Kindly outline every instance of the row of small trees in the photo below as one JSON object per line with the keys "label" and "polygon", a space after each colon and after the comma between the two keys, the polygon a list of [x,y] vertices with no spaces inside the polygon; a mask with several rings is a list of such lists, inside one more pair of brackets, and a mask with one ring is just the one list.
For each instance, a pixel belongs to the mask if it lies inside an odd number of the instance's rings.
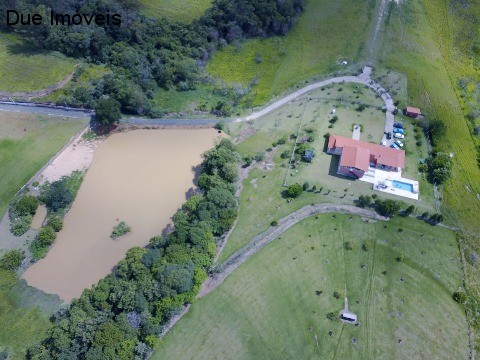
{"label": "row of small trees", "polygon": [[241,160],[231,141],[223,140],[215,148],[205,153],[198,184],[203,193],[192,196],[173,217],[174,229],[170,234],[153,237],[147,248],[133,248],[111,273],[90,290],[85,290],[79,299],[74,300],[70,306],[60,309],[53,317],[53,326],[44,341],[29,350],[28,355],[31,359],[61,358],[66,359],[146,359],[159,341],[158,336],[170,318],[180,310],[184,304],[193,301],[213,262],[219,237],[231,227],[237,216],[238,210],[234,183],[238,178],[237,163]]}

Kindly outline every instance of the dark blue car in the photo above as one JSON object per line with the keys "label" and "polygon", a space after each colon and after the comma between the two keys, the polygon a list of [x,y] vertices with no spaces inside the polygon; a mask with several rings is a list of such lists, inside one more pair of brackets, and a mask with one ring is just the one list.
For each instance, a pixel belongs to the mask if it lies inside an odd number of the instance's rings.
{"label": "dark blue car", "polygon": [[403,124],[401,123],[394,123],[393,127],[394,125],[394,127],[403,129]]}
{"label": "dark blue car", "polygon": [[392,136],[391,132],[387,132],[386,134],[386,138],[389,139],[393,138],[392,137]]}

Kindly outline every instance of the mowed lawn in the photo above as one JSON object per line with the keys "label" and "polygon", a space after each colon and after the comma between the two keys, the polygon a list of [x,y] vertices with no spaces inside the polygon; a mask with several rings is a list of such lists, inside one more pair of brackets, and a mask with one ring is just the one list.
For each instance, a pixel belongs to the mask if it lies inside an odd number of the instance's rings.
{"label": "mowed lawn", "polygon": [[0,112],[0,171],[1,175],[0,180],[0,217],[3,215],[9,203],[17,191],[68,142],[70,138],[87,125],[88,119],[75,119],[4,112]]}
{"label": "mowed lawn", "polygon": [[26,349],[43,339],[47,330],[52,326],[48,318],[52,313],[60,304],[58,297],[50,295],[46,295],[36,289],[26,286],[25,280],[20,280],[13,272],[0,270],[0,351],[6,350],[10,356],[9,359],[25,359]]}
{"label": "mowed lawn", "polygon": [[202,16],[212,3],[212,0],[140,0],[140,9],[143,14],[149,17],[158,18],[164,17],[172,20],[176,20],[184,22],[190,22]]}
{"label": "mowed lawn", "polygon": [[359,60],[363,53],[364,45],[370,33],[371,23],[364,19],[372,19],[375,15],[375,1],[327,0],[309,0],[295,27],[283,38],[279,37],[262,40],[257,39],[249,40],[238,47],[228,46],[217,53],[207,67],[207,71],[212,75],[223,79],[229,83],[241,83],[248,86],[253,81],[258,84],[253,87],[252,92],[253,97],[252,105],[260,105],[269,100],[273,95],[277,95],[303,80],[316,76],[320,74],[324,75],[339,69],[346,69],[341,63],[345,58],[350,64],[355,60]]}
{"label": "mowed lawn", "polygon": [[[360,359],[458,359],[468,357],[467,325],[462,308],[452,300],[451,294],[462,284],[462,271],[454,233],[444,229],[427,225],[413,219],[395,218],[389,222],[366,223],[357,217],[326,214],[305,220],[293,227],[242,265],[213,292],[193,304],[189,312],[164,338],[152,359],[311,359],[315,358]],[[350,310],[358,315],[359,327],[326,318],[328,313],[338,314],[344,308],[344,300],[333,297],[334,290],[348,296]],[[353,244],[353,250],[346,250],[344,244],[347,240]],[[401,254],[406,258],[401,262],[395,261]],[[368,251],[361,249],[367,243]]]}
{"label": "mowed lawn", "polygon": [[0,33],[0,91],[17,92],[26,92],[44,89],[62,80],[74,70],[74,63],[73,59],[68,58],[58,52],[49,52],[35,49],[27,44],[20,38],[11,34]]}

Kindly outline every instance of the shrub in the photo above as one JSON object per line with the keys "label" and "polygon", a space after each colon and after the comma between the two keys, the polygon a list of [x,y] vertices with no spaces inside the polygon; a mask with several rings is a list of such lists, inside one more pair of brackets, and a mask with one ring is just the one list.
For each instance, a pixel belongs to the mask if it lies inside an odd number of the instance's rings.
{"label": "shrub", "polygon": [[353,246],[352,242],[348,241],[346,241],[345,243],[344,241],[344,246],[345,250],[353,250]]}
{"label": "shrub", "polygon": [[226,124],[222,121],[220,121],[216,123],[214,127],[216,127],[214,128],[220,131],[224,131],[225,125]]}
{"label": "shrub", "polygon": [[303,187],[300,184],[296,183],[291,185],[290,185],[287,190],[287,192],[288,196],[292,198],[296,198],[300,196],[301,195],[303,191]]}
{"label": "shrub", "polygon": [[370,245],[367,243],[363,243],[362,246],[362,250],[368,252],[370,249]]}
{"label": "shrub", "polygon": [[256,154],[254,158],[257,162],[263,161],[265,154],[262,152],[260,152]]}
{"label": "shrub", "polygon": [[356,107],[356,111],[361,112],[367,107],[363,104],[359,104],[357,108]]}
{"label": "shrub", "polygon": [[397,262],[404,262],[405,260],[405,256],[403,255],[399,255],[396,259]]}
{"label": "shrub", "polygon": [[18,250],[14,249],[15,250],[10,250],[3,254],[3,255],[0,259],[0,268],[7,270],[15,271],[21,264],[24,258],[24,256],[22,252]]}
{"label": "shrub", "polygon": [[466,293],[465,293],[462,291],[455,291],[452,296],[453,300],[457,302],[458,303],[462,304],[466,303],[467,299],[468,299]]}
{"label": "shrub", "polygon": [[304,182],[302,186],[303,191],[307,191],[309,189],[310,185],[308,182]]}
{"label": "shrub", "polygon": [[437,224],[443,222],[444,218],[442,214],[434,214],[430,216],[429,221],[435,224]]}
{"label": "shrub", "polygon": [[287,138],[288,137],[284,136],[278,140],[277,143],[280,145],[282,145],[286,143],[287,142]]}
{"label": "shrub", "polygon": [[42,227],[36,237],[35,241],[37,241],[40,245],[45,246],[50,246],[54,241],[56,237],[56,234],[53,228],[49,226],[44,226],[46,227]]}
{"label": "shrub", "polygon": [[63,221],[59,215],[55,214],[51,216],[48,221],[48,226],[50,226],[55,232],[59,232],[63,227]]}
{"label": "shrub", "polygon": [[119,224],[114,227],[110,237],[113,239],[115,239],[122,236],[127,234],[127,233],[131,232],[131,227],[130,227],[123,221],[122,220]]}
{"label": "shrub", "polygon": [[11,233],[16,236],[20,236],[26,233],[30,228],[33,218],[31,215],[27,215],[23,216],[20,216],[12,220],[11,218],[10,229]]}
{"label": "shrub", "polygon": [[254,159],[254,156],[252,155],[248,155],[244,157],[244,161],[246,166],[248,166],[252,164]]}
{"label": "shrub", "polygon": [[416,140],[416,145],[419,146],[419,147],[423,145],[423,141],[422,140],[418,140],[417,142]]}
{"label": "shrub", "polygon": [[277,220],[273,220],[270,225],[275,227],[278,226],[278,221]]}
{"label": "shrub", "polygon": [[335,313],[331,312],[327,313],[326,317],[331,321],[338,321],[338,317]]}
{"label": "shrub", "polygon": [[336,299],[340,299],[344,298],[344,296],[342,292],[340,291],[334,291],[333,295]]}
{"label": "shrub", "polygon": [[291,154],[289,150],[286,150],[282,152],[280,156],[282,159],[286,159],[290,157]]}

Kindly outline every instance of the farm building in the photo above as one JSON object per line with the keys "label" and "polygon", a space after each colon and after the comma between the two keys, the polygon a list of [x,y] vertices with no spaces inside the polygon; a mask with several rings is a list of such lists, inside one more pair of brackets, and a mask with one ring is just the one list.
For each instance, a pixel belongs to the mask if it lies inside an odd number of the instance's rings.
{"label": "farm building", "polygon": [[419,108],[411,107],[407,107],[405,113],[407,116],[411,117],[416,118],[421,115],[421,110]]}
{"label": "farm building", "polygon": [[370,170],[379,169],[386,171],[396,172],[400,172],[405,165],[405,151],[374,144],[335,135],[331,135],[328,142],[327,153],[334,155],[339,155],[340,159],[338,169],[338,174],[360,179]]}
{"label": "farm building", "polygon": [[342,320],[353,323],[356,323],[357,321],[357,315],[349,312],[343,311],[340,316]]}

